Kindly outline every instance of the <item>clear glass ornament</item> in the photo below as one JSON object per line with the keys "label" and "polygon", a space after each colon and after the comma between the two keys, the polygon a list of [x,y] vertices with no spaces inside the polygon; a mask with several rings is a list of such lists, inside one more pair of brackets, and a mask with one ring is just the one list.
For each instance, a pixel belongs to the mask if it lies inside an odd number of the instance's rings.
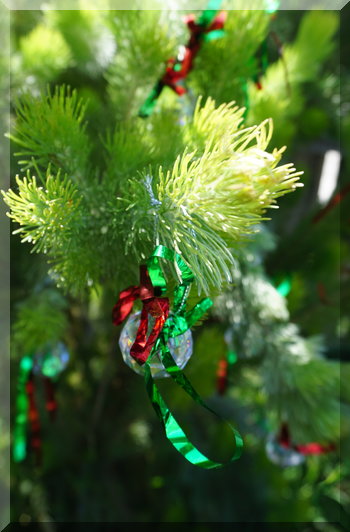
{"label": "clear glass ornament", "polygon": [[[130,350],[135,340],[140,321],[141,311],[131,315],[128,319],[120,334],[119,345],[125,363],[138,374],[144,375],[144,367],[138,364],[130,354]],[[192,355],[193,349],[193,342],[191,330],[189,329],[184,333],[168,340],[168,344],[171,355],[179,368],[183,369]],[[159,352],[153,354],[150,364],[151,371],[154,378],[161,378],[170,376],[164,367],[161,361]],[[155,320],[149,316],[149,320],[148,335],[152,329]],[[170,314],[169,319],[173,319]]]}
{"label": "clear glass ornament", "polygon": [[275,435],[268,437],[265,449],[267,455],[271,462],[282,467],[297,466],[302,464],[305,460],[305,456],[293,449],[285,447],[278,443],[277,439]]}
{"label": "clear glass ornament", "polygon": [[56,346],[51,346],[43,351],[38,353],[35,357],[34,366],[34,372],[45,376],[51,378],[58,376],[67,366],[69,361],[69,353],[66,346],[60,342],[55,345]]}

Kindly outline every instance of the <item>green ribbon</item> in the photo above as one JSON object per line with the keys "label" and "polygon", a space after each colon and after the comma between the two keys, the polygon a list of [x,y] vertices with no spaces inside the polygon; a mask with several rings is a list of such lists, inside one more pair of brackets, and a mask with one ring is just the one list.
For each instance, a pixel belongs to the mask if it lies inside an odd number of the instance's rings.
{"label": "green ribbon", "polygon": [[20,364],[17,388],[16,408],[16,412],[14,432],[13,455],[13,459],[15,462],[19,462],[25,459],[27,452],[27,427],[29,403],[26,391],[26,384],[33,367],[33,360],[31,356],[26,355],[21,359]]}
{"label": "green ribbon", "polygon": [[237,362],[238,358],[237,353],[232,349],[228,349],[227,354],[227,361],[230,366],[234,365]]}
{"label": "green ribbon", "polygon": [[220,9],[222,2],[222,0],[210,0],[207,5],[205,9],[198,18],[196,23],[204,27],[209,25],[212,21]]}
{"label": "green ribbon", "polygon": [[138,113],[141,118],[145,118],[149,117],[152,113],[156,105],[157,101],[158,98],[163,88],[163,84],[162,83],[158,81],[157,83],[152,89],[144,102],[140,108]]}
{"label": "green ribbon", "polygon": [[[165,368],[173,379],[193,400],[223,421],[221,417],[207,405],[193,387],[187,378],[176,364],[169,350],[168,343],[169,339],[184,333],[205,314],[212,304],[210,298],[204,298],[191,311],[186,312],[186,299],[188,294],[189,286],[194,279],[194,274],[178,254],[164,246],[157,246],[147,263],[152,284],[164,291],[167,288],[163,273],[159,264],[159,257],[174,262],[180,273],[181,282],[175,290],[174,305],[174,312],[167,320],[147,360],[144,365],[146,389],[152,404],[169,440],[176,449],[192,464],[207,469],[218,469],[227,464],[214,461],[204,455],[191,442],[169,409],[153,379],[150,365],[153,355],[160,353],[161,360]],[[233,433],[235,444],[235,451],[228,463],[240,458],[243,446],[243,441],[236,429],[226,422]]]}
{"label": "green ribbon", "polygon": [[291,281],[290,277],[286,277],[276,286],[276,290],[284,297],[287,297],[291,289],[292,284]]}
{"label": "green ribbon", "polygon": [[214,30],[208,33],[203,35],[203,40],[206,42],[210,42],[214,40],[216,40],[225,36],[225,30],[221,29],[216,29],[218,30]]}
{"label": "green ribbon", "polygon": [[[145,372],[145,379],[146,389],[154,409],[165,431],[167,437],[174,447],[192,464],[207,469],[218,469],[223,467],[227,464],[212,460],[206,456],[192,443],[179,424],[161,395],[159,390],[152,376],[149,361],[144,364]],[[176,364],[170,353],[168,348],[163,340],[161,350],[161,359],[164,366],[170,375],[175,381],[192,399],[221,420],[223,420],[220,416],[205,403],[193,387],[187,378]],[[243,445],[243,441],[237,430],[230,424],[226,422],[233,433],[235,444],[234,454],[227,463],[233,462],[241,456]]]}

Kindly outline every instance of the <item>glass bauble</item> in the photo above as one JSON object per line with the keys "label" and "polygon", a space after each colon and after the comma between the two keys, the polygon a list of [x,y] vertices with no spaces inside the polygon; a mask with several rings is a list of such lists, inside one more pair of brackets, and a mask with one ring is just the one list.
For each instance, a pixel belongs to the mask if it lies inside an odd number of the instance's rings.
{"label": "glass bauble", "polygon": [[52,378],[57,376],[66,368],[69,361],[69,353],[66,346],[60,342],[55,345],[48,348],[36,355],[34,363],[34,373],[41,374],[47,377]]}
{"label": "glass bauble", "polygon": [[305,461],[305,456],[297,451],[291,448],[281,445],[277,440],[276,436],[271,436],[267,441],[265,449],[266,449],[266,453],[271,462],[282,467],[297,466],[301,464]]}
{"label": "glass bauble", "polygon": [[[130,350],[135,341],[137,332],[140,322],[141,311],[130,315],[122,330],[119,339],[119,346],[125,363],[138,374],[144,375],[144,367],[139,364],[130,354]],[[183,369],[192,355],[193,349],[193,342],[191,330],[189,329],[182,334],[172,338],[169,338],[168,345],[171,355],[179,368]],[[170,375],[165,369],[161,361],[159,351],[151,355],[150,366],[153,378],[169,377]],[[149,326],[148,335],[152,329],[154,319],[149,315]],[[169,321],[173,317],[169,315]]]}

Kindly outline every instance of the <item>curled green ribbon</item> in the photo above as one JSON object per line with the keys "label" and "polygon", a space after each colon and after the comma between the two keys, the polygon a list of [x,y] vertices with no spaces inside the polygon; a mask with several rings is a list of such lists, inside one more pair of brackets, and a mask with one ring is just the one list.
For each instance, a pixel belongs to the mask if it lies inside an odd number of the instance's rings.
{"label": "curled green ribbon", "polygon": [[[218,469],[227,464],[214,461],[204,455],[191,442],[169,409],[153,379],[150,366],[150,362],[154,354],[159,353],[162,362],[167,371],[177,384],[196,402],[221,420],[224,420],[206,404],[187,378],[176,364],[169,350],[168,343],[169,339],[182,334],[201,318],[213,303],[209,298],[202,299],[191,311],[186,312],[186,302],[189,286],[194,279],[193,273],[179,255],[173,251],[163,246],[157,246],[147,263],[151,280],[154,287],[166,291],[166,282],[159,263],[159,257],[176,263],[180,273],[181,282],[175,290],[174,305],[174,311],[171,317],[167,319],[161,332],[149,356],[144,365],[145,371],[145,381],[146,389],[152,404],[169,440],[176,449],[192,464],[207,469]],[[226,421],[233,433],[235,444],[235,451],[228,463],[240,458],[243,446],[243,441],[239,433],[231,424]]]}

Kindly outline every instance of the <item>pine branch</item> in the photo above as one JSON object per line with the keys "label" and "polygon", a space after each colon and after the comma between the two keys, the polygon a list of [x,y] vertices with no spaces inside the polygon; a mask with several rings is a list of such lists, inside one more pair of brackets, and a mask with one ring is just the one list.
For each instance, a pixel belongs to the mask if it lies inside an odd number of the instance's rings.
{"label": "pine branch", "polygon": [[83,9],[65,10],[55,9],[57,10],[46,10],[45,15],[46,23],[51,27],[60,32],[65,42],[69,49],[73,64],[79,70],[83,72],[92,78],[98,77],[109,64],[115,51],[115,43],[108,25],[108,11]]}
{"label": "pine branch", "polygon": [[[303,443],[314,441],[325,443],[338,439],[340,430],[339,415],[339,397],[340,377],[338,364],[323,358],[324,344],[322,337],[303,338],[300,334],[298,327],[290,322],[286,301],[263,275],[262,268],[250,263],[247,257],[251,251],[246,251],[246,255],[240,262],[240,271],[236,270],[234,278],[235,286],[217,299],[214,311],[218,319],[231,323],[233,349],[237,351],[240,359],[254,361],[259,374],[258,388],[268,409],[279,422],[286,421],[296,442]],[[241,387],[251,386],[251,379],[246,376]],[[257,378],[254,372],[252,379]],[[251,399],[256,400],[255,394]]]}
{"label": "pine branch", "polygon": [[43,348],[48,344],[57,342],[63,338],[67,330],[68,322],[66,311],[67,309],[67,302],[57,290],[53,289],[47,289],[33,294],[18,306],[17,317],[12,330],[14,344],[22,356],[25,353],[34,353]]}
{"label": "pine branch", "polygon": [[16,180],[19,190],[18,194],[11,189],[7,192],[2,191],[5,201],[11,210],[9,216],[22,227],[13,232],[22,234],[22,242],[31,242],[34,246],[33,251],[46,253],[50,250],[57,252],[69,242],[72,227],[77,224],[79,215],[78,210],[80,200],[77,195],[77,190],[75,186],[67,177],[62,178],[59,171],[56,176],[48,174],[43,187],[38,185],[35,177],[30,177],[29,173],[21,180],[17,175]]}
{"label": "pine branch", "polygon": [[114,132],[108,132],[103,142],[105,150],[106,170],[106,186],[112,182],[115,190],[123,191],[124,184],[128,177],[133,177],[146,168],[151,168],[150,173],[154,173],[160,164],[166,168],[170,168],[176,158],[190,142],[190,135],[185,135],[185,128],[179,123],[177,112],[162,109],[160,112],[154,113],[146,122],[137,118],[124,123],[117,123]]}
{"label": "pine branch", "polygon": [[117,52],[114,60],[107,72],[106,76],[109,86],[109,94],[114,106],[116,114],[119,119],[124,120],[137,115],[137,111],[148,92],[160,75],[167,59],[174,54],[176,47],[176,37],[169,32],[167,12],[143,11],[141,18],[138,11],[124,11],[112,11],[113,16],[110,20],[110,25],[117,44]]}
{"label": "pine branch", "polygon": [[111,211],[109,189],[102,186],[84,187],[83,194],[67,177],[61,178],[60,173],[55,176],[48,174],[43,187],[39,186],[35,177],[17,178],[18,194],[11,190],[2,193],[5,201],[12,211],[8,215],[21,226],[13,232],[22,235],[22,241],[34,244],[33,251],[46,253],[51,268],[50,273],[58,286],[63,286],[75,294],[81,294],[102,282],[115,281],[127,271],[126,278],[133,270],[125,263],[124,267],[120,264],[121,248],[121,237],[115,226],[115,209]]}
{"label": "pine branch", "polygon": [[22,147],[22,150],[14,155],[27,158],[18,161],[24,165],[23,171],[34,167],[46,170],[49,165],[56,171],[60,169],[64,172],[69,174],[73,179],[86,179],[89,165],[90,142],[85,131],[86,126],[83,122],[85,110],[85,106],[78,98],[75,89],[71,92],[69,88],[62,86],[56,88],[53,94],[48,90],[47,94],[37,98],[28,94],[20,98],[16,104],[17,119],[13,131],[9,136],[11,140]]}
{"label": "pine branch", "polygon": [[271,124],[265,122],[253,128],[239,128],[243,112],[232,104],[223,105],[216,109],[213,101],[209,99],[202,108],[198,104],[193,121],[193,125],[189,125],[188,136],[194,138],[193,145],[199,144],[198,153],[185,150],[176,160],[172,169],[165,173],[161,167],[155,177],[156,181],[152,190],[147,172],[142,173],[142,180],[131,179],[122,197],[120,211],[125,210],[129,221],[130,237],[126,242],[127,249],[132,246],[134,253],[141,248],[144,255],[148,252],[157,238],[165,245],[173,247],[187,260],[197,277],[199,288],[208,293],[210,283],[217,288],[231,279],[229,269],[233,261],[227,246],[241,239],[251,231],[251,226],[261,220],[266,208],[274,206],[276,198],[297,188],[299,175],[290,164],[277,167],[283,150],[266,151],[271,133]]}
{"label": "pine branch", "polygon": [[299,336],[297,328],[292,325],[285,325],[276,329],[269,339],[268,351],[262,369],[264,388],[267,394],[269,407],[280,413],[280,420],[286,420],[296,441],[303,443],[310,441],[317,441],[323,443],[328,443],[339,438],[340,429],[339,408],[339,367],[337,362],[328,361],[321,356],[323,346],[318,337],[305,339]]}
{"label": "pine branch", "polygon": [[245,5],[241,5],[242,9],[238,9],[237,2],[235,2],[235,10],[229,11],[227,20],[225,24],[225,34],[222,38],[203,44],[201,51],[196,60],[195,68],[187,81],[196,94],[201,94],[206,98],[210,95],[218,104],[234,100],[244,103],[244,89],[246,81],[254,76],[257,70],[256,62],[253,57],[259,46],[267,35],[270,16],[261,9],[261,3],[254,9],[247,10]]}
{"label": "pine branch", "polygon": [[23,83],[25,76],[35,76],[36,82],[40,84],[54,80],[59,74],[71,64],[72,60],[70,51],[60,32],[43,24],[38,24],[29,34],[22,37],[19,43],[19,53],[13,62],[13,71],[15,79],[15,83]]}
{"label": "pine branch", "polygon": [[[266,208],[274,206],[278,197],[297,188],[299,175],[290,164],[277,167],[283,150],[266,151],[271,135],[271,124],[267,122],[248,128],[241,127],[243,111],[232,104],[217,107],[210,98],[202,107],[198,104],[192,122],[180,129],[175,129],[165,168],[156,164],[161,156],[160,151],[150,149],[158,132],[156,126],[141,138],[141,147],[133,150],[141,126],[121,128],[107,142],[108,171],[100,182],[94,179],[80,183],[73,170],[75,164],[87,164],[88,141],[82,123],[84,109],[74,93],[66,96],[64,87],[42,101],[30,98],[28,102],[20,105],[16,140],[29,148],[35,165],[43,165],[49,160],[52,143],[64,144],[65,154],[73,156],[64,160],[71,169],[70,174],[62,179],[59,170],[53,178],[49,167],[43,190],[33,178],[17,179],[19,192],[2,193],[11,209],[11,218],[20,224],[21,239],[34,243],[34,251],[42,251],[48,255],[56,282],[77,293],[108,279],[117,283],[124,276],[128,278],[133,270],[127,267],[128,262],[136,265],[151,252],[157,238],[165,245],[176,249],[188,262],[197,277],[199,291],[211,292],[211,288],[220,289],[223,283],[229,281],[233,258],[228,248],[251,231],[251,226],[261,220]],[[153,166],[141,170],[139,178],[132,177],[126,180],[137,168],[141,169],[148,157]],[[173,157],[188,138],[190,151],[185,149],[172,164]],[[127,255],[125,262],[118,260],[121,254]],[[154,178],[154,192],[150,183]],[[33,135],[28,134],[32,125]]]}

